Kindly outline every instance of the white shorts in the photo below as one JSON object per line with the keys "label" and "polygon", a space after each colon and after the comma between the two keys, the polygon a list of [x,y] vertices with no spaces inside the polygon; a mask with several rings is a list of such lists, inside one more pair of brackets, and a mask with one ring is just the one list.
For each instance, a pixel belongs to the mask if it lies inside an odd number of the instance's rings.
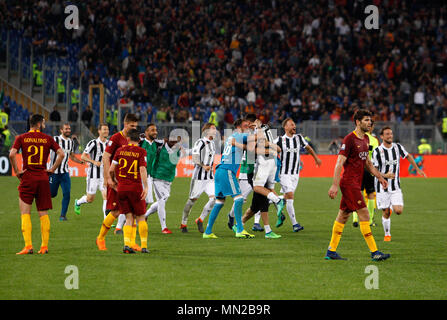
{"label": "white shorts", "polygon": [[104,179],[102,178],[87,178],[86,193],[91,195],[95,195],[97,191],[98,190],[102,192],[104,189],[105,191],[104,183]]}
{"label": "white shorts", "polygon": [[387,209],[392,207],[393,206],[404,206],[402,193],[401,189],[396,191],[388,192],[382,192],[376,193],[376,198],[377,208],[380,209]]}
{"label": "white shorts", "polygon": [[253,190],[247,179],[241,179],[240,181],[239,179],[240,190],[241,188],[241,193],[244,199],[244,201],[246,200],[252,191]]}
{"label": "white shorts", "polygon": [[166,200],[169,198],[170,194],[171,184],[173,183],[166,181],[157,179],[153,179],[153,184],[155,196],[157,201],[162,200]]}
{"label": "white shorts", "polygon": [[281,193],[288,193],[290,192],[294,193],[298,185],[299,179],[299,175],[283,174],[282,173],[279,177],[280,179]]}
{"label": "white shorts", "polygon": [[214,179],[205,180],[191,179],[190,187],[190,191],[189,198],[192,199],[198,199],[202,194],[204,192],[209,196],[207,197],[215,196],[215,192]]}
{"label": "white shorts", "polygon": [[151,176],[148,175],[147,177],[147,181],[148,187],[147,185],[148,191],[147,195],[145,199],[146,204],[152,203],[154,202],[153,197],[153,184]]}
{"label": "white shorts", "polygon": [[253,181],[253,186],[259,186],[263,187],[267,184],[266,188],[273,189],[275,184],[275,177],[277,168],[276,163],[276,159],[264,159],[263,157],[259,157],[255,169]]}

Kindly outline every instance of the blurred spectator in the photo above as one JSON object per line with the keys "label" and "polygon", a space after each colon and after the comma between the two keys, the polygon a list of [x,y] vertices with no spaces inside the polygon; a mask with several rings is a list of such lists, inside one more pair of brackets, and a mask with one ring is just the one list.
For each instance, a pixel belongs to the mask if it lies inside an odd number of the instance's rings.
{"label": "blurred spectator", "polygon": [[421,154],[431,154],[432,152],[432,148],[430,144],[428,144],[427,140],[425,138],[421,138],[420,141],[420,145],[418,147],[418,153]]}
{"label": "blurred spectator", "polygon": [[66,119],[70,122],[77,122],[78,118],[78,112],[76,106],[73,106],[71,110],[70,110],[68,114],[68,119]]}
{"label": "blurred spectator", "polygon": [[90,129],[92,124],[91,122],[93,117],[93,112],[90,105],[87,105],[87,106],[84,111],[83,111],[81,116],[81,120],[86,126],[86,127]]}
{"label": "blurred spectator", "polygon": [[55,105],[53,108],[53,110],[50,114],[50,118],[49,116],[50,121],[58,122],[61,121],[61,116]]}

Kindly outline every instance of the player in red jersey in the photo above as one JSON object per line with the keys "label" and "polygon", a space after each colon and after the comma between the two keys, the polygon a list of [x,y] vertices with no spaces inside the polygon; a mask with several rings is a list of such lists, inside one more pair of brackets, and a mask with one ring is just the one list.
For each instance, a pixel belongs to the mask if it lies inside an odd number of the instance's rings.
{"label": "player in red jersey", "polygon": [[[10,151],[9,157],[13,168],[16,175],[20,181],[19,189],[19,206],[21,213],[21,223],[25,246],[23,250],[17,253],[19,255],[33,253],[32,240],[32,227],[30,215],[33,200],[35,199],[37,209],[40,217],[42,242],[41,247],[38,253],[44,254],[48,253],[48,246],[50,227],[50,221],[48,215],[48,210],[52,209],[52,205],[50,187],[48,176],[52,174],[61,163],[64,157],[64,152],[55,141],[52,137],[40,131],[45,128],[45,120],[42,115],[36,114],[30,118],[30,131],[16,137],[14,144]],[[46,170],[47,160],[51,149],[56,152],[57,156],[55,163],[50,169]],[[22,153],[23,165],[22,169],[18,168],[16,155],[20,149]]]}
{"label": "player in red jersey", "polygon": [[[114,134],[110,139],[104,152],[102,160],[104,171],[104,183],[107,187],[107,197],[106,212],[109,212],[103,222],[98,236],[96,242],[99,250],[107,250],[105,243],[105,236],[115,220],[120,214],[118,199],[116,190],[114,190],[115,183],[111,177],[109,172],[112,160],[117,150],[121,147],[128,144],[127,134],[132,129],[136,129],[138,124],[138,118],[133,114],[126,114],[124,121],[124,126],[123,130]],[[136,236],[136,225],[133,234],[133,240]],[[136,250],[142,250],[136,244],[135,247]]]}
{"label": "player in red jersey", "polygon": [[123,228],[124,238],[124,253],[135,253],[131,243],[132,229],[135,219],[138,224],[141,241],[141,253],[148,253],[147,246],[147,241],[148,227],[144,216],[146,209],[147,182],[146,158],[147,154],[145,149],[139,147],[139,132],[135,129],[128,131],[129,144],[118,148],[115,152],[109,172],[110,176],[114,183],[113,189],[117,191],[120,213],[126,215],[126,222]]}
{"label": "player in red jersey", "polygon": [[[385,260],[391,256],[378,251],[369,223],[369,214],[361,191],[364,169],[365,168],[378,179],[381,184],[386,188],[387,182],[376,168],[372,164],[369,158],[369,140],[366,133],[370,130],[372,122],[371,114],[368,110],[360,109],[354,115],[354,121],[356,125],[356,129],[344,138],[334,171],[333,183],[328,192],[329,198],[333,199],[337,196],[339,186],[342,193],[342,197],[338,214],[333,226],[332,235],[330,243],[325,259],[330,260],[346,260],[337,254],[336,250],[341,237],[344,226],[353,211],[358,213],[360,229],[371,252],[371,256],[374,261]],[[343,176],[340,178],[342,167],[344,168]]]}

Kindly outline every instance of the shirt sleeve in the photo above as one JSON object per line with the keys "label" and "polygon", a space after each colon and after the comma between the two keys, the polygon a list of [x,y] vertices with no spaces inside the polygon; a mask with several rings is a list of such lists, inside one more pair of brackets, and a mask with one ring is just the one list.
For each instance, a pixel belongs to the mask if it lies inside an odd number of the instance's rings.
{"label": "shirt sleeve", "polygon": [[373,166],[377,168],[379,165],[377,158],[378,156],[378,148],[375,148],[372,153],[372,160],[371,158]]}
{"label": "shirt sleeve", "polygon": [[302,148],[306,147],[308,144],[308,143],[304,137],[300,134],[298,134],[298,137]]}
{"label": "shirt sleeve", "polygon": [[120,147],[116,140],[115,142],[115,138],[113,135],[107,144],[107,148],[106,146],[105,152],[108,152],[110,154],[114,154],[115,151]]}
{"label": "shirt sleeve", "polygon": [[198,140],[194,145],[193,149],[192,150],[192,154],[195,155],[200,155],[200,152],[203,146],[204,146],[204,142],[202,140]]}
{"label": "shirt sleeve", "polygon": [[115,152],[114,157],[113,155],[112,161],[113,163],[113,161],[118,162],[118,152]]}
{"label": "shirt sleeve", "polygon": [[350,153],[352,145],[352,141],[350,138],[350,134],[343,139],[343,140],[342,144],[340,148],[339,155],[343,155],[346,157],[348,157]]}
{"label": "shirt sleeve", "polygon": [[145,168],[147,167],[147,163],[146,160],[147,154],[146,150],[143,149],[143,152],[141,152],[139,160],[140,167],[144,167]]}
{"label": "shirt sleeve", "polygon": [[399,143],[397,143],[398,149],[399,149],[399,153],[401,158],[406,158],[408,155],[408,153],[403,146]]}
{"label": "shirt sleeve", "polygon": [[55,152],[57,152],[58,149],[60,149],[60,147],[58,143],[53,139],[55,138],[50,137],[50,149],[54,151]]}
{"label": "shirt sleeve", "polygon": [[91,140],[87,145],[83,152],[83,153],[90,154],[95,145],[94,141],[96,140]]}
{"label": "shirt sleeve", "polygon": [[18,136],[17,136],[15,140],[12,148],[17,149],[15,150],[20,150],[22,145],[22,136],[20,135]]}

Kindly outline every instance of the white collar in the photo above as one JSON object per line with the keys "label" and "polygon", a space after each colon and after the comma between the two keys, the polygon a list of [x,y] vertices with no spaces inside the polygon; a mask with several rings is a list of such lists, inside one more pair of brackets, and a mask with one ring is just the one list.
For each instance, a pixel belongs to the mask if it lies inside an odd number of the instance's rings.
{"label": "white collar", "polygon": [[70,138],[63,138],[65,137],[61,134],[59,137],[65,141],[69,141],[72,139]]}

